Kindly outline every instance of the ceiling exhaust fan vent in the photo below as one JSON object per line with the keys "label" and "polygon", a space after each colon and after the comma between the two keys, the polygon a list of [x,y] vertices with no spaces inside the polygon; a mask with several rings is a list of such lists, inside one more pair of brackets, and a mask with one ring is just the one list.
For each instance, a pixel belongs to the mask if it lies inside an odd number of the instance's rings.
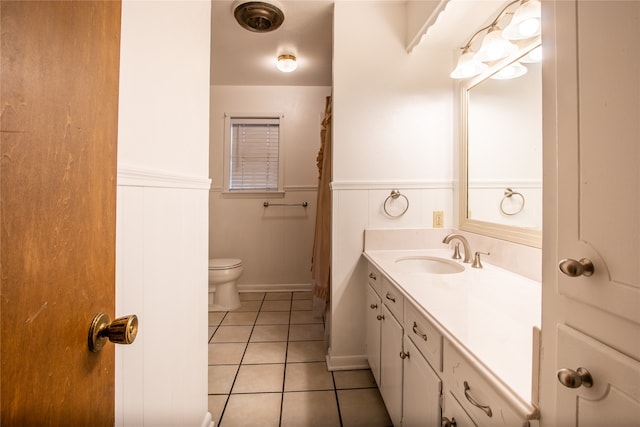
{"label": "ceiling exhaust fan vent", "polygon": [[270,2],[256,1],[239,1],[234,9],[234,16],[238,23],[244,28],[251,31],[260,33],[273,31],[279,27],[284,22],[284,14],[281,8]]}

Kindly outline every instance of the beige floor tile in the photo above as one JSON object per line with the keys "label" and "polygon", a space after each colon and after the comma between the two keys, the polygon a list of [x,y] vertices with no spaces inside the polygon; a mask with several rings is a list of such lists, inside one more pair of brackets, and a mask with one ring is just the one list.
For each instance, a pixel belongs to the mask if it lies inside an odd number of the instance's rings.
{"label": "beige floor tile", "polygon": [[208,365],[227,365],[231,364],[238,365],[241,363],[244,352],[247,345],[246,343],[214,343],[208,345]]}
{"label": "beige floor tile", "polygon": [[295,310],[291,311],[290,324],[320,324],[324,322],[320,316],[316,317],[312,310],[307,310],[301,311]]}
{"label": "beige floor tile", "polygon": [[234,394],[230,396],[224,414],[218,427],[278,427],[279,423],[282,393],[261,393],[259,394]]}
{"label": "beige floor tile", "polygon": [[262,292],[242,292],[238,294],[241,301],[256,301],[254,300],[262,301],[266,293]]}
{"label": "beige floor tile", "polygon": [[335,391],[313,391],[311,392],[292,392],[283,394],[281,427],[340,427],[340,420],[336,403]]}
{"label": "beige floor tile", "polygon": [[344,427],[354,427],[358,426],[367,427],[386,427],[392,425],[381,396],[377,388],[369,388],[365,389],[339,390],[337,392],[343,424]]}
{"label": "beige floor tile", "polygon": [[334,389],[333,379],[331,373],[327,369],[326,362],[314,362],[312,363],[289,363],[286,365],[285,384],[284,388],[285,392],[292,391],[330,390]]}
{"label": "beige floor tile", "polygon": [[276,311],[270,312],[271,311],[263,312],[260,312],[256,321],[256,325],[264,325],[269,324],[273,325],[277,324],[282,325],[282,324],[287,325],[289,324],[289,320],[290,314],[288,311],[284,312],[274,312]]}
{"label": "beige floor tile", "polygon": [[253,330],[251,335],[250,342],[264,342],[283,341],[287,341],[288,333],[288,325],[256,325]]}
{"label": "beige floor tile", "polygon": [[248,311],[244,312],[229,312],[222,322],[221,325],[223,326],[238,325],[253,325],[257,317],[258,313],[257,311]]}
{"label": "beige floor tile", "polygon": [[273,300],[267,301],[265,300],[262,305],[261,310],[262,312],[269,311],[277,311],[275,312],[289,311],[291,307],[291,300]]}
{"label": "beige floor tile", "polygon": [[292,303],[292,310],[312,310],[313,308],[313,301],[311,300],[294,300]]}
{"label": "beige floor tile", "polygon": [[238,368],[238,365],[217,365],[213,366],[208,366],[208,394],[226,394],[230,393]]}
{"label": "beige floor tile", "polygon": [[291,300],[292,294],[292,292],[269,292],[271,293],[267,293],[265,297],[265,301],[272,300]]}
{"label": "beige floor tile", "polygon": [[287,343],[285,342],[267,342],[263,343],[249,343],[243,359],[243,364],[281,363],[285,362]]}
{"label": "beige floor tile", "polygon": [[259,365],[241,365],[235,382],[232,391],[233,394],[242,393],[254,393],[277,392],[282,392],[285,366],[284,364],[261,364]]}
{"label": "beige floor tile", "polygon": [[295,300],[310,300],[313,298],[312,293],[311,291],[296,291],[298,292],[293,292],[293,296],[292,299]]}
{"label": "beige floor tile", "polygon": [[208,395],[208,410],[212,415],[215,425],[218,425],[221,416],[228,398],[228,394],[223,394],[219,395]]}
{"label": "beige floor tile", "polygon": [[324,340],[324,324],[307,324],[299,325],[291,324],[289,332],[289,341],[307,341]]}
{"label": "beige floor tile", "polygon": [[241,307],[233,311],[235,312],[254,311],[259,311],[262,304],[262,300],[247,300],[245,301],[241,301]]}
{"label": "beige floor tile", "polygon": [[251,333],[252,326],[220,326],[215,333],[211,341],[212,343],[231,342],[247,342]]}
{"label": "beige floor tile", "polygon": [[208,325],[211,326],[217,326],[220,324],[226,313],[227,312],[208,312]]}
{"label": "beige floor tile", "polygon": [[363,369],[362,370],[340,371],[334,371],[333,375],[335,382],[336,389],[370,388],[376,386],[375,380],[370,369]]}
{"label": "beige floor tile", "polygon": [[298,362],[310,362],[325,361],[326,351],[324,341],[298,341],[296,342],[289,342],[287,352],[287,363]]}

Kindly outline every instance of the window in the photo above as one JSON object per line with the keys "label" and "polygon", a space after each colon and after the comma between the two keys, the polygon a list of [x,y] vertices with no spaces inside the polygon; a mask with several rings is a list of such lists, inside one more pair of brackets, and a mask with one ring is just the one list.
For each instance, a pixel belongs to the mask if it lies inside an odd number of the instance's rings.
{"label": "window", "polygon": [[228,150],[227,165],[227,189],[231,192],[281,192],[281,133],[279,117],[245,117],[227,116],[226,127],[228,132],[227,145]]}

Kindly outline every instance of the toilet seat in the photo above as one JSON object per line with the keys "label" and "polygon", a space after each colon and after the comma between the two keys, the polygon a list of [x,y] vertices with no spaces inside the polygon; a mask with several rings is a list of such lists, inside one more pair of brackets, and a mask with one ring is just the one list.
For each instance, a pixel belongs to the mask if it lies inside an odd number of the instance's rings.
{"label": "toilet seat", "polygon": [[220,258],[216,259],[209,259],[209,270],[223,270],[241,267],[243,262],[239,259],[233,258]]}

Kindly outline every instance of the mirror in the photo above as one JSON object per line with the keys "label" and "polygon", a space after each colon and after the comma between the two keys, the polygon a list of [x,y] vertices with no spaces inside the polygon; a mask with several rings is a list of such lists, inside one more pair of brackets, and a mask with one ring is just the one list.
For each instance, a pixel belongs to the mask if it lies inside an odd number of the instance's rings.
{"label": "mirror", "polygon": [[540,43],[538,39],[516,54],[490,67],[488,71],[462,85],[461,174],[460,229],[541,248],[542,222],[542,86],[540,62],[531,62],[531,58],[539,51]]}

